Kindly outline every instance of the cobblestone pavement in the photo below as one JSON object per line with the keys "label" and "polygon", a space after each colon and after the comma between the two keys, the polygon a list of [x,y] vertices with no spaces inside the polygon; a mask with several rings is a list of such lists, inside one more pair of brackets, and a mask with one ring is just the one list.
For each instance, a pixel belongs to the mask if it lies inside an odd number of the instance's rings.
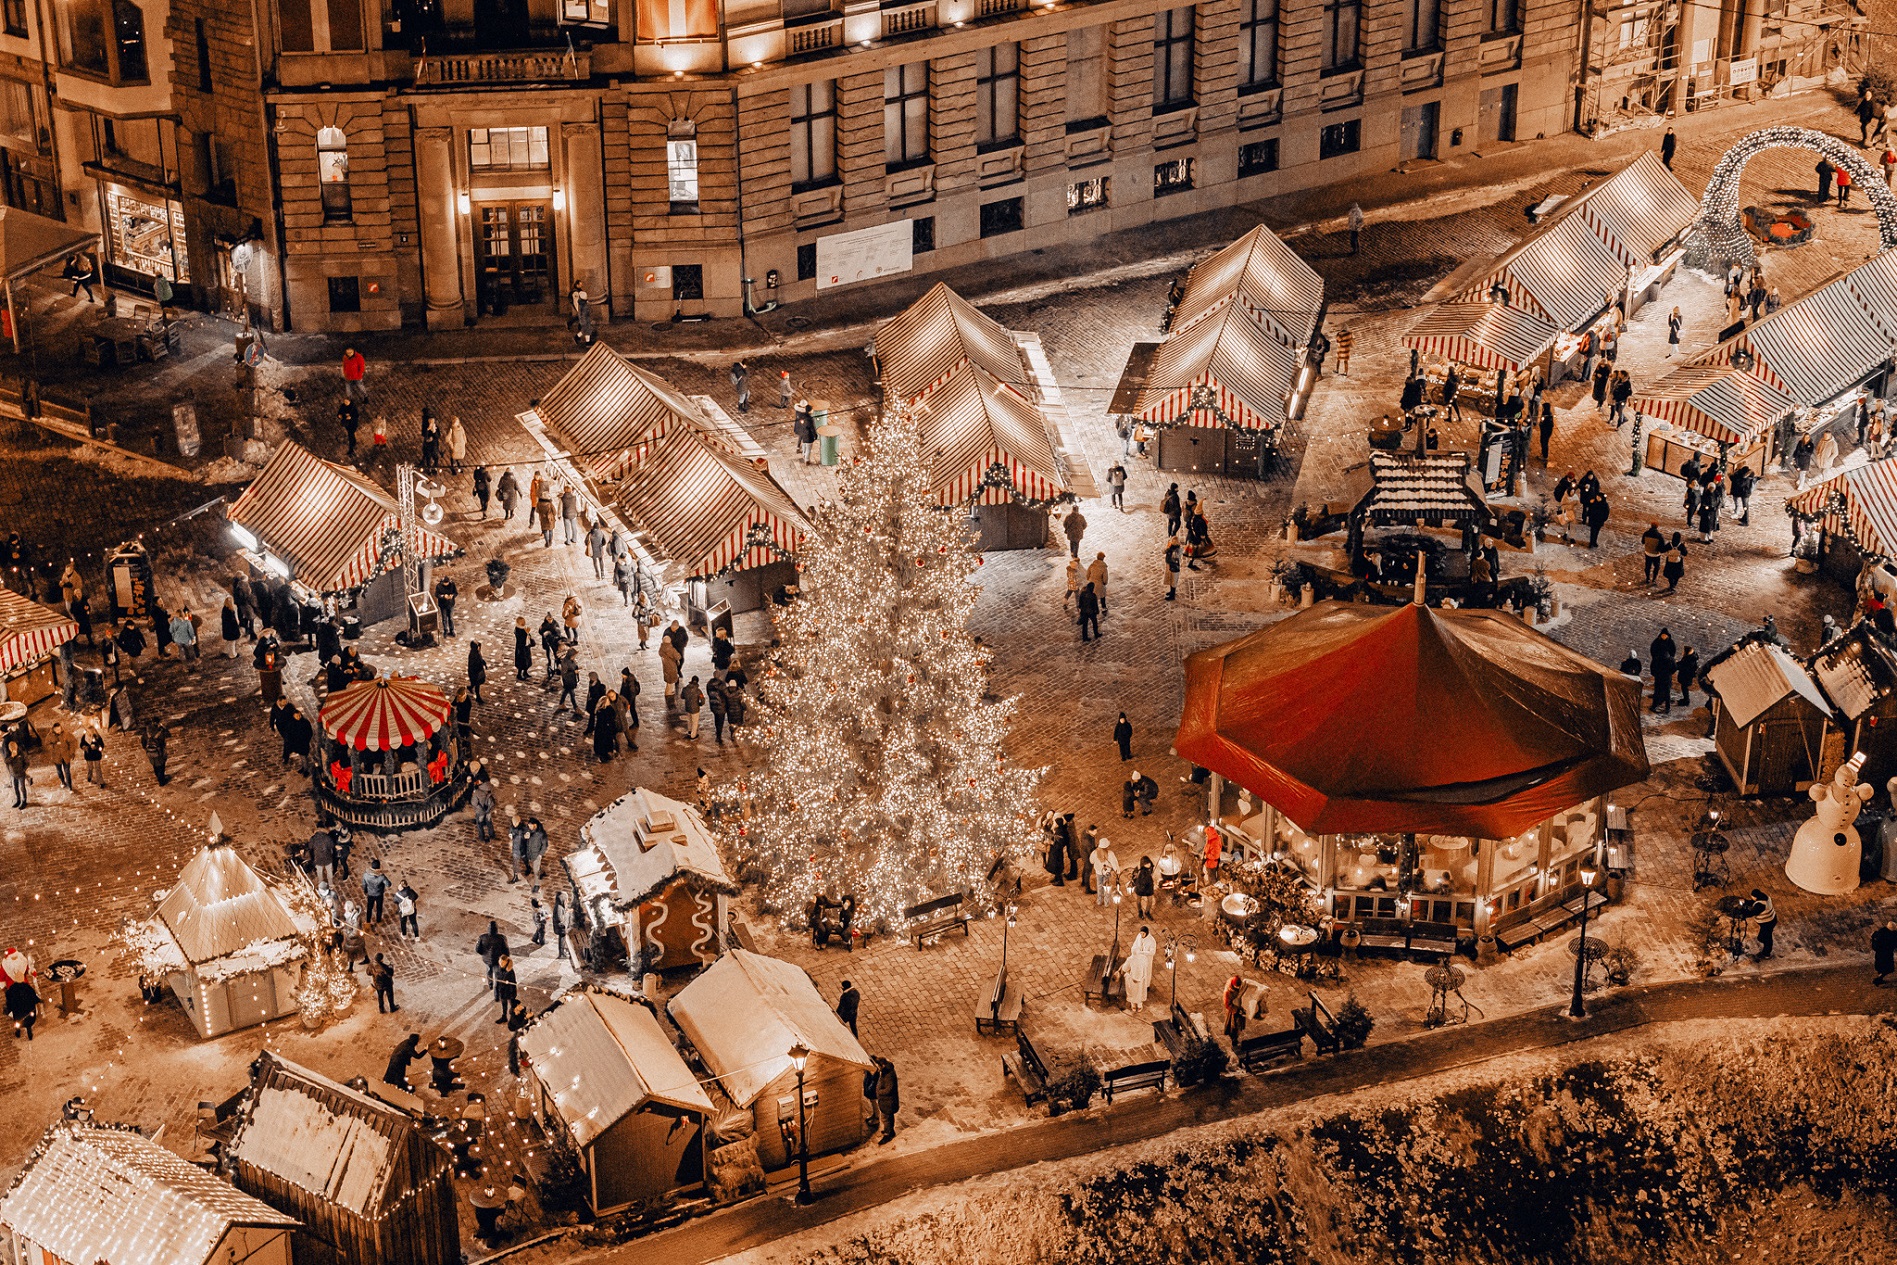
{"label": "cobblestone pavement", "polygon": [[[114,735],[106,790],[49,791],[42,771],[28,811],[0,815],[0,901],[9,940],[31,941],[40,961],[76,955],[90,964],[85,1020],[42,1025],[40,1041],[0,1043],[0,1090],[29,1105],[0,1124],[0,1169],[20,1158],[60,1100],[84,1089],[105,1115],[186,1130],[197,1100],[231,1093],[260,1039],[329,1073],[372,1075],[408,1027],[468,1039],[476,1084],[508,1090],[471,943],[490,918],[521,948],[523,995],[539,1000],[576,977],[547,947],[526,951],[528,886],[508,884],[503,848],[477,842],[467,816],[362,849],[422,892],[422,943],[371,938],[397,967],[403,1012],[379,1017],[365,1003],[327,1033],[284,1026],[197,1043],[175,1005],[145,1008],[105,940],[120,916],[146,913],[217,811],[258,866],[280,873],[283,847],[311,828],[306,788],[276,758],[248,661],[210,656],[193,666],[147,664],[141,705],[174,721],[173,784],[156,788],[134,743]],[[1394,404],[1413,305],[1465,258],[1504,247],[1524,225],[1520,210],[1553,189],[1573,191],[1586,173],[1564,175],[1450,219],[1374,221],[1358,257],[1322,233],[1295,242],[1332,281],[1336,315],[1359,332],[1353,376],[1327,375],[1287,446],[1298,473],[1272,481],[1180,480],[1207,501],[1221,560],[1184,580],[1177,603],[1162,601],[1158,500],[1169,478],[1134,461],[1125,514],[1090,502],[1084,550],[1105,552],[1113,575],[1103,639],[1083,645],[1061,604],[1063,556],[1058,548],[989,554],[974,625],[995,651],[995,689],[1021,698],[1014,757],[1047,770],[1043,800],[1100,826],[1129,865],[1193,821],[1196,805],[1168,748],[1180,705],[1180,658],[1283,614],[1269,603],[1269,565],[1287,552],[1279,523],[1295,504],[1337,495],[1363,450],[1364,420]],[[746,751],[665,724],[656,656],[639,650],[628,619],[577,549],[544,547],[521,523],[477,518],[463,477],[452,479],[443,531],[462,545],[460,637],[425,653],[396,649],[382,628],[364,640],[370,659],[454,685],[463,676],[467,641],[480,641],[490,665],[489,701],[476,711],[477,742],[507,804],[541,815],[554,838],[550,883],[585,818],[636,784],[688,797],[699,766],[719,776],[741,768]],[[1695,547],[1679,592],[1657,596],[1640,583],[1633,542],[1648,520],[1677,525],[1674,479],[1624,476],[1627,438],[1565,398],[1550,463],[1531,466],[1527,496],[1541,496],[1563,469],[1596,469],[1617,509],[1599,550],[1554,545],[1504,559],[1507,573],[1540,566],[1557,584],[1564,609],[1551,634],[1607,663],[1648,642],[1662,623],[1709,655],[1770,610],[1800,647],[1811,645],[1822,613],[1845,614],[1847,594],[1786,564],[1781,478],[1762,484],[1752,526],[1728,525],[1712,547]],[[848,977],[864,991],[863,1038],[904,1068],[905,1150],[1026,1118],[1000,1077],[997,1041],[974,1037],[968,1011],[1002,958],[1002,927],[990,921],[927,951],[884,939],[853,955],[817,952],[751,913],[765,946],[807,966],[828,996]],[[1707,799],[1704,712],[1648,721],[1655,778],[1623,795],[1637,811],[1636,878],[1598,932],[1641,953],[1643,980],[1697,974],[1710,893],[1694,893],[1680,838]],[[1115,937],[1115,912],[1037,875],[1006,949],[1039,1043],[1151,1056],[1151,1031],[1142,1020],[1081,1005],[1080,976]],[[999,320],[1042,336],[1096,478],[1121,452],[1104,405],[1133,341],[1153,336],[1168,279],[1154,276],[993,309]],[[412,455],[422,405],[465,420],[474,460],[525,467],[538,451],[513,418],[564,371],[560,362],[378,367],[367,414],[390,417],[394,442],[375,474]],[[0,519],[52,540],[63,522],[92,548],[191,505],[190,484],[155,492],[49,442],[12,435],[0,471]],[[514,618],[536,623],[571,591],[590,607],[582,666],[611,683],[629,665],[642,683],[640,753],[598,766],[575,721],[555,713],[552,694],[509,673]],[[1829,903],[1791,891],[1778,868],[1802,806],[1784,801],[1732,806],[1733,887],[1765,886],[1781,904],[1780,955],[1794,963],[1858,948],[1884,885]],[[756,354],[754,382],[789,368],[799,388],[854,424],[874,405],[875,386],[859,353]],[[1569,957],[1557,941],[1473,974],[1466,993],[1491,1018],[1542,1005],[1562,994]],[[1622,359],[1641,381],[1664,370],[1663,314],[1675,302],[1687,313],[1687,349],[1708,345],[1716,328],[1717,285],[1685,273],[1635,322]],[[1362,961],[1346,981],[1377,1013],[1379,1041],[1418,1033],[1428,995],[1415,966]],[[1197,940],[1177,985],[1181,1002],[1209,1013],[1233,961],[1195,910],[1161,908],[1156,929]],[[1864,216],[1821,211],[1815,246],[1768,264],[1786,292],[1869,252]],[[342,456],[333,373],[280,369],[267,382],[295,390],[291,431],[326,455]],[[768,404],[743,417],[788,489],[807,502],[831,491],[832,473],[796,463],[784,414]],[[1156,813],[1128,822],[1117,814],[1122,770],[1108,734],[1121,709],[1135,724],[1135,764],[1166,788]],[[654,362],[681,389],[734,403],[716,355]],[[1801,186],[1798,155],[1761,157],[1748,172],[1748,200]],[[1714,126],[1683,144],[1679,165],[1691,184],[1732,138]],[[498,555],[514,565],[515,593],[502,603],[473,599],[482,562]],[[215,574],[202,562],[161,582],[201,599]],[[755,616],[739,623],[747,655],[760,655],[769,629]],[[181,566],[210,536],[190,534],[174,549]],[[1843,114],[1808,98],[1791,108],[1827,120]],[[685,671],[708,672],[703,644],[692,645]],[[1295,990],[1284,980],[1271,1006],[1279,1016]],[[1123,907],[1118,935],[1137,930]]]}

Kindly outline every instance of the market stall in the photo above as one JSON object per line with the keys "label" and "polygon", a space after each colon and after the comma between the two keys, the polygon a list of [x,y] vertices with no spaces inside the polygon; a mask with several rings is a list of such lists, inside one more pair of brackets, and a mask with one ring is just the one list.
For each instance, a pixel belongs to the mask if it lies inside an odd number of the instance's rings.
{"label": "market stall", "polygon": [[809,1154],[817,1155],[857,1145],[864,1137],[863,1078],[873,1065],[854,1034],[842,1023],[801,966],[733,948],[677,994],[669,1003],[668,1011],[734,1108],[752,1114],[760,1159],[767,1172],[794,1162],[798,1152],[798,1079],[789,1052],[799,1044],[810,1052],[802,1081]]}
{"label": "market stall", "polygon": [[432,827],[464,801],[471,785],[469,758],[447,724],[453,705],[442,688],[416,678],[392,675],[353,683],[326,698],[319,711],[320,730],[312,786],[320,817],[379,833]]}
{"label": "market stall", "polygon": [[877,328],[874,352],[885,399],[894,404],[914,404],[948,379],[962,364],[972,364],[997,380],[1025,390],[1031,385],[1031,375],[1015,336],[942,283],[937,283],[910,307]]}
{"label": "market stall", "polygon": [[1897,456],[1852,467],[1795,493],[1784,502],[1788,513],[1816,526],[1817,537],[1815,557],[1822,571],[1843,583],[1856,584],[1863,568],[1874,559],[1897,558]]}
{"label": "market stall", "polygon": [[1806,668],[1836,709],[1825,721],[1818,778],[1825,781],[1855,752],[1866,756],[1859,777],[1870,786],[1883,786],[1897,771],[1897,648],[1868,621],[1861,619],[1806,660]]}
{"label": "market stall", "polygon": [[[253,572],[274,582],[287,580],[295,597],[305,605],[354,614],[363,627],[406,612],[402,582],[402,524],[396,500],[358,470],[319,458],[294,442],[285,441],[271,457],[260,474],[227,510],[232,535]],[[420,526],[415,527],[424,562],[456,556],[462,551],[451,540]]]}
{"label": "market stall", "polygon": [[1670,279],[1685,256],[1680,239],[1701,214],[1700,199],[1689,191],[1655,151],[1647,150],[1615,174],[1572,198],[1558,213],[1578,215],[1632,273],[1626,282],[1630,317]]}
{"label": "market stall", "polygon": [[716,1108],[675,1048],[656,1014],[645,1004],[595,989],[568,993],[519,1034],[519,1043],[536,1115],[549,1136],[564,1135],[578,1154],[587,1203],[596,1217],[638,1204],[649,1208],[676,1192],[700,1185],[705,1179],[704,1125]]}
{"label": "market stall", "polygon": [[60,691],[60,647],[78,635],[78,624],[65,613],[22,596],[9,589],[0,588],[0,699],[30,706]]}
{"label": "market stall", "polygon": [[663,379],[643,369],[603,342],[595,343],[567,373],[519,418],[534,435],[569,463],[601,503],[611,503],[610,487],[642,464],[653,443],[683,426],[717,438],[746,460],[765,456],[764,451],[739,424],[707,412],[699,401],[682,394]]}
{"label": "market stall", "polygon": [[1830,702],[1808,672],[1785,650],[1762,634],[1751,634],[1703,665],[1700,678],[1709,685],[1715,718],[1714,747],[1741,795],[1783,795],[1804,791],[1819,775],[1824,731],[1834,715]]}
{"label": "market stall", "polygon": [[1179,332],[1230,303],[1238,304],[1264,329],[1290,349],[1303,350],[1320,327],[1325,309],[1324,288],[1321,276],[1269,229],[1260,225],[1191,268],[1173,316],[1171,331]]}
{"label": "market stall", "polygon": [[739,889],[724,868],[713,836],[695,809],[647,789],[636,789],[607,806],[580,829],[581,846],[563,859],[574,894],[573,943],[577,956],[597,970],[623,969],[637,975],[711,963],[724,951],[729,900]]}
{"label": "market stall", "polygon": [[1627,286],[1630,270],[1615,251],[1578,215],[1558,215],[1493,262],[1483,276],[1453,296],[1456,303],[1499,302],[1524,310],[1558,330],[1552,354],[1550,381],[1559,381],[1564,372],[1579,369],[1579,345],[1588,331],[1614,319],[1615,300]]}
{"label": "market stall", "polygon": [[1429,583],[1453,585],[1469,582],[1472,557],[1482,531],[1493,519],[1479,480],[1465,453],[1430,454],[1422,457],[1372,452],[1365,469],[1371,482],[1348,514],[1349,546],[1358,573],[1384,585],[1411,586],[1420,560]]}
{"label": "market stall", "polygon": [[1492,416],[1497,410],[1497,385],[1502,386],[1501,400],[1507,399],[1506,385],[1520,375],[1531,374],[1541,366],[1559,331],[1547,321],[1526,310],[1492,301],[1451,303],[1432,310],[1403,337],[1402,344],[1418,353],[1418,371],[1426,379],[1425,401],[1440,404],[1449,369],[1454,368],[1459,381],[1458,401],[1463,407]]}
{"label": "market stall", "polygon": [[1775,422],[1793,407],[1790,397],[1768,380],[1733,364],[1683,364],[1634,397],[1631,405],[1647,417],[1645,467],[1677,476],[1687,460],[1697,457],[1704,469],[1724,459],[1729,468],[1745,465],[1761,476],[1775,459]]}
{"label": "market stall", "polygon": [[262,881],[229,844],[219,843],[204,847],[187,863],[160,903],[148,929],[156,941],[146,956],[146,969],[161,969],[202,1037],[212,1037],[296,1013],[306,947],[285,898]]}
{"label": "market stall", "polygon": [[1290,401],[1302,375],[1303,353],[1269,334],[1241,304],[1229,303],[1169,335],[1155,355],[1134,405],[1134,419],[1159,431],[1157,461],[1159,470],[1261,477],[1270,473],[1277,432],[1289,417]]}
{"label": "market stall", "polygon": [[1506,615],[1488,611],[1325,602],[1245,637],[1186,659],[1186,700],[1174,747],[1178,755],[1245,789],[1260,805],[1232,826],[1245,848],[1301,875],[1339,924],[1377,918],[1453,926],[1467,940],[1550,916],[1580,892],[1579,867],[1602,843],[1609,792],[1646,778],[1648,766],[1640,731],[1639,687]]}

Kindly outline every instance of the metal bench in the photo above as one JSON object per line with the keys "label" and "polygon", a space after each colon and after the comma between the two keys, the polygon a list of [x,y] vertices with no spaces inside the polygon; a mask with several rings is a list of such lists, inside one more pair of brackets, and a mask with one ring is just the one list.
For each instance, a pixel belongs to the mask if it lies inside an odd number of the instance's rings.
{"label": "metal bench", "polygon": [[1003,1075],[1013,1078],[1023,1094],[1025,1103],[1030,1106],[1045,1099],[1047,1094],[1048,1071],[1045,1064],[1025,1032],[1017,1028],[1015,1035],[1017,1046],[1016,1052],[1002,1054]]}
{"label": "metal bench", "polygon": [[1236,1051],[1238,1062],[1248,1072],[1257,1072],[1284,1062],[1302,1058],[1303,1029],[1295,1026],[1287,1030],[1241,1039]]}
{"label": "metal bench", "polygon": [[1109,1071],[1104,1075],[1102,1083],[1106,1099],[1110,1105],[1116,1095],[1147,1087],[1163,1089],[1170,1067],[1170,1060],[1154,1060],[1129,1065]]}
{"label": "metal bench", "polygon": [[906,932],[914,941],[918,949],[958,928],[966,938],[969,933],[970,916],[962,911],[965,901],[964,893],[954,893],[909,907],[904,912],[904,919],[909,925]]}
{"label": "metal bench", "polygon": [[1361,949],[1393,949],[1404,952],[1408,946],[1408,924],[1401,919],[1389,918],[1365,918],[1358,925]]}

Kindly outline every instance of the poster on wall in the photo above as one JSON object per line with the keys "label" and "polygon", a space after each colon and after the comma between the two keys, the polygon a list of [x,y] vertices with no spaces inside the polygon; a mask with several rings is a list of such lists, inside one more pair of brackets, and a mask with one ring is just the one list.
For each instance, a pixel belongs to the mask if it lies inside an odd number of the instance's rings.
{"label": "poster on wall", "polygon": [[913,264],[913,220],[903,219],[892,223],[818,238],[816,283],[819,290],[911,271]]}

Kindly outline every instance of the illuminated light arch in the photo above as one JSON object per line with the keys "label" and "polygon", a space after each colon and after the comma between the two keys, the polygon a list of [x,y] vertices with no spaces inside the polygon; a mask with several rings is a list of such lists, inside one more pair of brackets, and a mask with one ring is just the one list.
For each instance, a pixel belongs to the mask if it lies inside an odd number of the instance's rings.
{"label": "illuminated light arch", "polygon": [[1759,153],[1776,148],[1803,148],[1816,153],[1849,172],[1854,184],[1866,192],[1878,217],[1881,250],[1897,246],[1897,198],[1880,175],[1852,145],[1826,133],[1798,126],[1778,126],[1750,133],[1733,146],[1718,163],[1705,189],[1699,217],[1688,231],[1708,262],[1734,262],[1749,266],[1757,261],[1753,243],[1741,222],[1738,201],[1741,175],[1747,163]]}

